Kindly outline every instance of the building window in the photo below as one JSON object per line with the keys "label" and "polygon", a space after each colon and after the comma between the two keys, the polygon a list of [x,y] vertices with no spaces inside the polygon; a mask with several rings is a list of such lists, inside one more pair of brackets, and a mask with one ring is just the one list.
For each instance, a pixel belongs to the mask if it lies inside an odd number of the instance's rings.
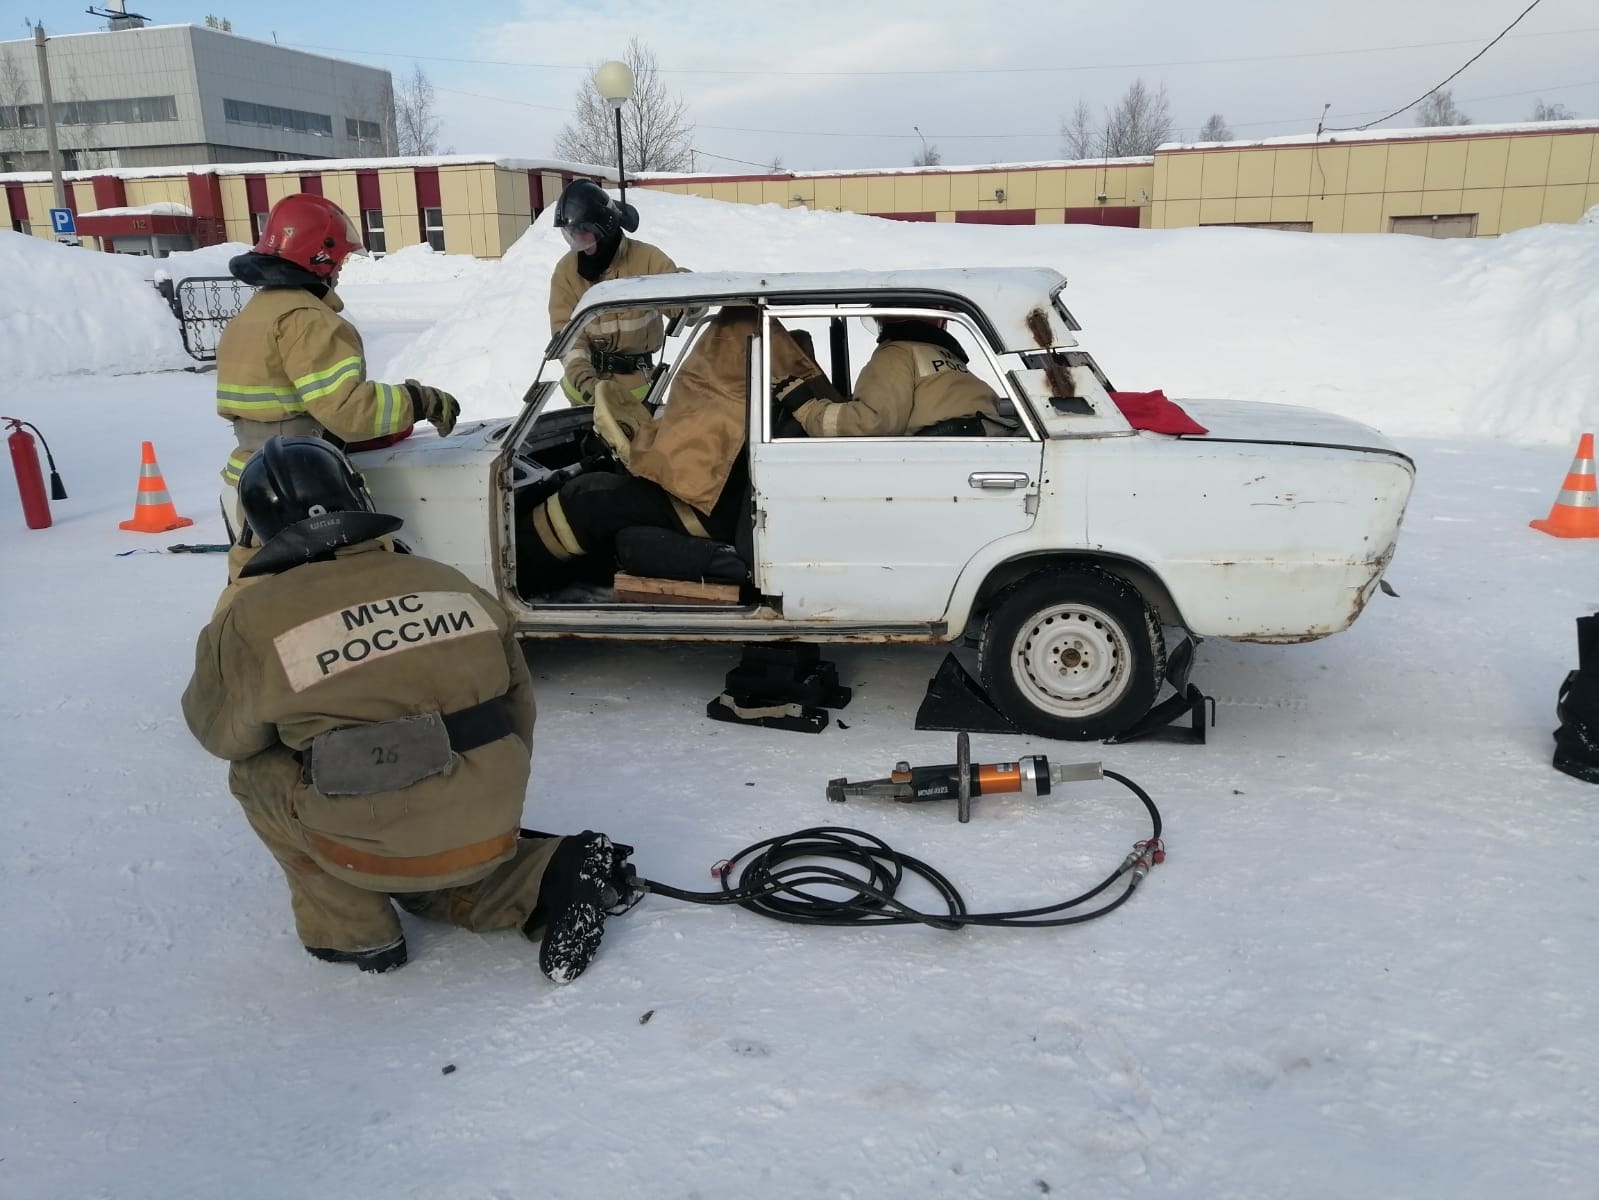
{"label": "building window", "polygon": [[333,132],[332,116],[224,98],[224,113],[226,122],[272,128],[322,137],[331,137]]}
{"label": "building window", "polygon": [[353,118],[346,118],[346,133],[348,138],[358,141],[367,141],[378,142],[382,141],[382,130],[380,125],[375,122]]}
{"label": "building window", "polygon": [[252,242],[258,242],[266,226],[269,214],[265,212],[255,212],[250,215],[250,219],[252,235]]}
{"label": "building window", "polygon": [[386,252],[386,238],[383,221],[383,213],[381,209],[364,209],[362,215],[365,228],[365,247],[374,258],[381,258]]}
{"label": "building window", "polygon": [[434,251],[443,253],[446,249],[442,214],[442,208],[423,208],[422,213],[425,239]]}
{"label": "building window", "polygon": [[26,236],[31,236],[32,232],[31,221],[24,219],[20,219],[12,221],[12,227],[13,231]]}
{"label": "building window", "polygon": [[1390,217],[1390,232],[1435,238],[1476,237],[1477,214],[1445,214],[1396,217]]}
{"label": "building window", "polygon": [[[178,117],[174,96],[123,99],[63,101],[55,104],[57,125],[72,126],[163,122],[176,121]],[[25,127],[36,127],[43,106],[29,105],[22,108],[30,110],[23,119],[31,123]],[[0,107],[0,126],[6,126],[6,109]]]}

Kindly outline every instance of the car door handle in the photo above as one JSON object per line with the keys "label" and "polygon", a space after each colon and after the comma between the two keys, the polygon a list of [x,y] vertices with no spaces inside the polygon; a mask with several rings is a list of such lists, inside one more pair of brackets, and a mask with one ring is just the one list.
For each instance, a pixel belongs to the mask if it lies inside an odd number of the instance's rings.
{"label": "car door handle", "polygon": [[969,487],[986,490],[1012,490],[1026,487],[1031,483],[1029,475],[1023,472],[980,471],[971,473],[968,477]]}

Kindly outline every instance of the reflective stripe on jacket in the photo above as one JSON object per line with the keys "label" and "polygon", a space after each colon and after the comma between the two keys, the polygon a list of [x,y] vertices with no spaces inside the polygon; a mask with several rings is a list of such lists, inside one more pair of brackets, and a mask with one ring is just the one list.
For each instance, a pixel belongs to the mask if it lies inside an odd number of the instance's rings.
{"label": "reflective stripe on jacket", "polygon": [[[402,431],[415,422],[409,393],[401,386],[367,381],[363,343],[354,326],[338,315],[343,306],[335,292],[321,300],[304,288],[277,287],[260,289],[224,329],[217,351],[217,412],[235,422],[273,424],[307,417],[343,441],[361,441]],[[222,473],[226,482],[236,485],[240,471],[263,439],[243,432]]]}
{"label": "reflective stripe on jacket", "polygon": [[795,415],[809,436],[909,436],[947,419],[972,416],[995,417],[995,393],[954,355],[931,343],[893,340],[880,344],[859,374],[852,399],[839,403],[813,401],[803,406]]}
{"label": "reflective stripe on jacket", "polygon": [[[664,313],[658,309],[643,309],[607,313],[591,320],[563,358],[567,394],[570,399],[574,392],[592,394],[592,383],[598,375],[590,359],[591,347],[628,355],[653,354],[662,348],[665,338]],[[583,278],[578,269],[579,253],[572,250],[558,262],[551,279],[549,306],[552,335],[560,333],[570,320],[575,307],[594,283]],[[633,240],[624,235],[609,266],[598,281],[675,273],[681,269],[662,251],[649,243]],[[640,385],[647,375],[614,376],[631,390]],[[592,403],[591,399],[579,396],[579,403]]]}
{"label": "reflective stripe on jacket", "polygon": [[[194,671],[181,702],[190,731],[209,753],[237,762],[280,746],[303,752],[320,733],[428,713],[454,713],[503,696],[513,734],[457,753],[452,769],[396,791],[327,797],[302,779],[293,796],[296,819],[307,835],[308,851],[324,869],[358,886],[387,890],[429,890],[475,879],[514,852],[529,775],[535,713],[532,684],[507,610],[453,568],[423,557],[390,552],[371,540],[337,550],[333,561],[310,563],[252,581],[212,618],[197,640]],[[447,855],[435,875],[415,875],[405,861]],[[394,869],[381,869],[384,858],[396,861]]]}

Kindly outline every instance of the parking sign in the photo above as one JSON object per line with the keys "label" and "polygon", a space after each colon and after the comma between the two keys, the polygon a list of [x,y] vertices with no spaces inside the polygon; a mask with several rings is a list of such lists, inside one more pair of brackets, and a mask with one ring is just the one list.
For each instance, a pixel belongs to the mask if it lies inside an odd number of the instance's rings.
{"label": "parking sign", "polygon": [[54,232],[58,235],[75,235],[75,219],[72,210],[68,208],[52,208],[49,210]]}

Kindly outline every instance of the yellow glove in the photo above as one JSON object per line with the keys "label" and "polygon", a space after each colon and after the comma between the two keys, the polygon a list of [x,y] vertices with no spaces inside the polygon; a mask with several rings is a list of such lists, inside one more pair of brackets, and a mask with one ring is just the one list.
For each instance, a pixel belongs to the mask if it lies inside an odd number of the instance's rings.
{"label": "yellow glove", "polygon": [[598,380],[594,388],[594,428],[625,468],[630,464],[631,442],[640,430],[652,419],[650,411],[644,404],[612,380]]}
{"label": "yellow glove", "polygon": [[408,378],[404,384],[412,400],[413,412],[417,418],[427,421],[433,425],[441,437],[449,436],[455,427],[460,413],[459,403],[451,394]]}

